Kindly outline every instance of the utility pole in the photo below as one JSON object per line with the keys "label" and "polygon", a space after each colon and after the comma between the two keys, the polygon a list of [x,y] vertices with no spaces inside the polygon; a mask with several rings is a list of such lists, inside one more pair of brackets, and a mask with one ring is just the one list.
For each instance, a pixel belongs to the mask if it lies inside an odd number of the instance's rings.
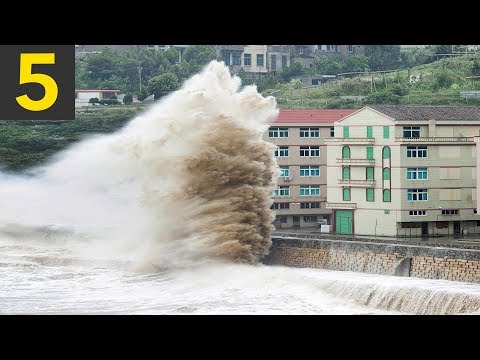
{"label": "utility pole", "polygon": [[138,70],[139,76],[139,89],[141,93],[142,89],[142,81],[141,72],[143,68],[141,67],[140,62],[139,60]]}

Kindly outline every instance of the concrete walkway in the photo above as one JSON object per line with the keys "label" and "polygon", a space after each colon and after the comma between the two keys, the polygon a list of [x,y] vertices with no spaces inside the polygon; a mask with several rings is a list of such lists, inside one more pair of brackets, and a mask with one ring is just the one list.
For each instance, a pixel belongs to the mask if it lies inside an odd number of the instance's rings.
{"label": "concrete walkway", "polygon": [[331,234],[321,233],[319,229],[312,228],[310,229],[278,229],[274,231],[274,234],[284,235],[288,234],[292,236],[296,234],[300,235],[302,234],[312,236],[317,236],[323,238],[342,238],[348,240],[375,240],[383,242],[402,243],[423,243],[431,245],[436,245],[440,246],[448,244],[455,245],[467,245],[480,246],[480,238],[475,236],[455,237],[438,236],[434,237],[412,237],[410,238],[400,237],[377,236],[342,234],[337,234],[333,233]]}

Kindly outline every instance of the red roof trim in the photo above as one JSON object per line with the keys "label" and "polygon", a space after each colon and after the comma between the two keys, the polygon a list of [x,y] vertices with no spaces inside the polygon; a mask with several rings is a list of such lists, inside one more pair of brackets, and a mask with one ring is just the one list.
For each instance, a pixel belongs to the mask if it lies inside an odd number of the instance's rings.
{"label": "red roof trim", "polygon": [[332,123],[336,121],[340,120],[344,118],[358,110],[359,109],[301,109],[297,110],[289,109],[280,109],[278,117],[271,121],[271,123]]}

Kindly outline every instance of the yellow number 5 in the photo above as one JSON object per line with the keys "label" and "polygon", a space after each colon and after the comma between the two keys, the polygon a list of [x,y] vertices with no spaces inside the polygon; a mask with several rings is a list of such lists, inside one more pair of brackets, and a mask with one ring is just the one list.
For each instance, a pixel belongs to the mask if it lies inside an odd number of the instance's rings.
{"label": "yellow number 5", "polygon": [[17,102],[24,108],[31,111],[42,111],[51,107],[55,102],[58,96],[58,88],[57,84],[53,78],[45,74],[39,73],[32,73],[32,64],[55,64],[55,53],[25,53],[20,55],[20,84],[31,83],[38,83],[44,87],[45,91],[44,97],[39,100],[32,100],[27,94],[16,97]]}

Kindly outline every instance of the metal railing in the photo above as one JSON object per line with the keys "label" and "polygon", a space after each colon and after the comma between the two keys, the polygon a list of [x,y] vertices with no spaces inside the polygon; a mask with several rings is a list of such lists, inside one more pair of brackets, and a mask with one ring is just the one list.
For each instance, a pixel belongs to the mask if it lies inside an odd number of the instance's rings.
{"label": "metal railing", "polygon": [[325,206],[327,208],[341,208],[356,209],[356,203],[339,203],[327,202]]}
{"label": "metal railing", "polygon": [[347,185],[356,186],[354,185],[361,186],[371,186],[371,187],[375,186],[375,180],[361,180],[343,179],[338,179],[338,183],[343,185]]}
{"label": "metal railing", "polygon": [[402,137],[396,137],[395,140],[397,142],[413,142],[417,143],[426,142],[469,142],[473,143],[474,141],[474,137],[462,137],[458,136],[460,137],[418,137],[414,138]]}
{"label": "metal railing", "polygon": [[331,138],[325,138],[324,141],[327,142],[331,142],[350,143],[367,143],[372,144],[375,142],[375,138],[337,138],[333,137]]}
{"label": "metal railing", "polygon": [[361,159],[343,158],[337,158],[337,163],[356,164],[362,163],[373,164],[371,165],[375,164],[375,159]]}

